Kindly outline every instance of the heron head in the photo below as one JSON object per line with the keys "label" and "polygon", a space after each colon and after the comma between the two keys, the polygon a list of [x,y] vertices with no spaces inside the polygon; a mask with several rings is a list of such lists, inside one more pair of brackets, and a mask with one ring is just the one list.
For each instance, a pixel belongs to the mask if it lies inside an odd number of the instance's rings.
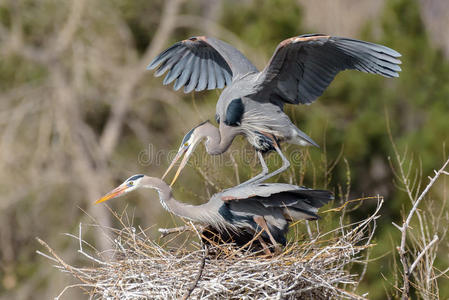
{"label": "heron head", "polygon": [[202,126],[210,121],[206,121],[201,123],[193,128],[184,136],[180,145],[177,153],[170,164],[166,171],[162,177],[163,180],[169,172],[180,158],[184,155],[184,157],[181,162],[175,175],[170,185],[172,186],[175,182],[179,175],[181,171],[186,165],[190,156],[191,156],[196,147],[199,143],[205,136],[201,130]]}
{"label": "heron head", "polygon": [[141,186],[141,182],[144,176],[145,175],[139,174],[132,176],[126,180],[116,188],[99,199],[94,203],[96,204],[115,198],[125,194],[138,188]]}

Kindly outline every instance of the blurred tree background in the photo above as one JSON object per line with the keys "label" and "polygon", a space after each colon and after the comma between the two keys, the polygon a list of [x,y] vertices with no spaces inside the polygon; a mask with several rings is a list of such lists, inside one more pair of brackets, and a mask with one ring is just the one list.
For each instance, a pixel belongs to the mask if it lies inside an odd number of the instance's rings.
{"label": "blurred tree background", "polygon": [[[119,0],[73,1],[37,0],[2,0],[0,4],[0,260],[0,299],[38,299],[55,297],[71,279],[63,276],[35,252],[39,247],[34,238],[39,236],[61,252],[65,259],[72,262],[76,259],[63,233],[76,234],[79,222],[90,223],[94,217],[100,224],[115,226],[106,207],[91,205],[99,196],[130,175],[138,173],[161,176],[183,135],[200,121],[213,118],[219,90],[185,95],[162,85],[162,80],[144,69],[156,54],[176,41],[195,35],[213,35],[235,45],[261,69],[279,42],[286,38],[304,33],[317,32],[363,39],[389,46],[402,54],[403,71],[397,80],[354,72],[344,72],[337,77],[320,99],[310,106],[287,106],[286,110],[297,125],[323,147],[304,151],[314,168],[305,170],[298,164],[274,180],[284,181],[304,172],[304,185],[332,189],[338,194],[350,192],[350,199],[381,194],[386,200],[375,237],[376,243],[359,293],[369,292],[369,299],[383,299],[388,294],[393,295],[398,274],[394,270],[396,253],[394,247],[400,233],[390,223],[401,223],[401,210],[410,206],[405,193],[396,185],[389,159],[394,154],[387,126],[388,118],[392,137],[400,150],[419,171],[424,184],[428,175],[441,166],[448,154],[449,130],[449,3],[443,0],[327,1],[287,0],[260,1],[256,0],[132,1]],[[206,172],[192,168],[186,171],[176,187],[176,195],[185,202],[198,203],[205,201],[207,194],[238,183],[231,163]],[[127,209],[142,226],[172,226],[174,221],[161,208],[154,194],[146,193],[109,204],[119,211]],[[447,179],[443,179],[430,196],[429,212],[437,214],[447,210]],[[437,267],[443,271],[449,264],[447,239],[439,243]],[[349,217],[357,219],[376,205],[366,200],[360,209]],[[110,241],[93,235],[90,240],[100,249],[106,249]],[[238,174],[241,181],[250,176],[248,169],[241,165]],[[231,148],[252,150],[242,138]],[[441,299],[449,297],[449,286],[440,283]],[[348,169],[351,177],[350,191],[340,191],[339,186],[348,187]],[[66,297],[81,298],[79,291],[72,291]],[[268,161],[271,166],[279,163],[273,155]],[[222,161],[232,162],[233,156],[225,154]],[[299,147],[286,146],[288,153]],[[197,158],[205,152],[199,148]],[[336,166],[328,172],[333,160]]]}

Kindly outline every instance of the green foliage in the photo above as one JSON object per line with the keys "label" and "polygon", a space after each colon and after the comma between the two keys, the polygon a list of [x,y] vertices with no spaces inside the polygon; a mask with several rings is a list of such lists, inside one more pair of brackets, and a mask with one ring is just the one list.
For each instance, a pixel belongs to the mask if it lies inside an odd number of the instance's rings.
{"label": "green foliage", "polygon": [[11,56],[6,60],[0,59],[0,70],[2,70],[0,73],[0,89],[4,90],[14,87],[10,85],[16,83],[28,82],[39,85],[39,81],[47,75],[46,70],[37,65],[25,60],[20,57],[16,56]]}
{"label": "green foliage", "polygon": [[113,0],[115,6],[120,14],[122,15],[123,19],[127,24],[133,36],[137,48],[139,52],[143,52],[152,39],[154,32],[155,31],[147,29],[156,27],[160,18],[160,13],[163,7],[163,1],[159,0],[155,1],[151,1],[141,0],[135,1]]}
{"label": "green foliage", "polygon": [[224,5],[223,10],[222,25],[237,34],[243,40],[250,45],[256,48],[261,48],[270,49],[284,39],[298,34],[301,17],[301,9],[294,1],[285,0],[263,1],[259,0],[244,2],[242,4],[235,2],[229,2],[229,5]]}

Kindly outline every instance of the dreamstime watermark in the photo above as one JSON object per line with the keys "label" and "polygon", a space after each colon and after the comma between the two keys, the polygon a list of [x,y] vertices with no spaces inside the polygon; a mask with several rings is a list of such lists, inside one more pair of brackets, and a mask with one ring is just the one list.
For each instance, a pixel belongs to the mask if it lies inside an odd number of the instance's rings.
{"label": "dreamstime watermark", "polygon": [[[221,155],[209,155],[207,152],[199,150],[193,152],[190,157],[187,163],[188,166],[194,166],[211,165],[215,167],[232,167],[236,163],[243,166],[253,166],[259,163],[256,151],[250,148],[245,148],[241,149],[232,149]],[[178,151],[176,150],[166,150],[164,149],[156,150],[153,144],[149,144],[147,148],[140,151],[138,155],[138,163],[143,166],[166,166],[170,164],[175,157]],[[283,153],[292,165],[297,165],[304,161],[304,152],[301,148],[286,152]],[[272,155],[269,161],[273,161],[277,164],[282,164],[282,158],[278,155]],[[232,156],[234,160],[230,159]],[[182,158],[178,160],[181,161]]]}

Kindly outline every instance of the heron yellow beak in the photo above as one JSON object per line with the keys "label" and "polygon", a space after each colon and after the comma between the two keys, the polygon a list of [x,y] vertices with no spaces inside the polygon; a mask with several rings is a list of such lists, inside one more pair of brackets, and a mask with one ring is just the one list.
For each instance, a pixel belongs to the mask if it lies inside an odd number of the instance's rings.
{"label": "heron yellow beak", "polygon": [[180,173],[187,163],[189,157],[192,152],[192,149],[194,148],[189,148],[182,160],[170,185],[171,186],[173,186],[178,177]]}
{"label": "heron yellow beak", "polygon": [[191,144],[192,145],[185,146],[180,149],[164,174],[162,178],[163,179],[169,172],[180,158],[184,155],[184,156],[170,185],[171,186],[173,186],[179,175],[182,170],[186,165],[190,156],[196,146]]}
{"label": "heron yellow beak", "polygon": [[181,148],[173,159],[169,166],[163,175],[161,179],[163,180],[173,167],[176,163],[182,156],[187,150],[188,148],[187,146],[183,146],[185,147]]}
{"label": "heron yellow beak", "polygon": [[125,185],[121,185],[105,195],[96,201],[95,204],[96,204],[112,199],[117,197],[121,195],[128,187]]}

